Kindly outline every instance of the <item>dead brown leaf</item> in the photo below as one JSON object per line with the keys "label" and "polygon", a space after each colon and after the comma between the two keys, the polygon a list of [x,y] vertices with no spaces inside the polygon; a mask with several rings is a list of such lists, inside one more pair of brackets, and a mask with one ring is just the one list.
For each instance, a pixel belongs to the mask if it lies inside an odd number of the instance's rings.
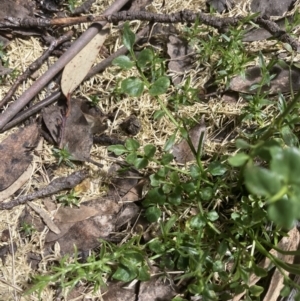
{"label": "dead brown leaf", "polygon": [[15,182],[25,171],[28,167],[32,160],[32,151],[38,143],[40,137],[37,124],[35,123],[31,125],[20,129],[5,139],[0,145],[1,154],[0,169],[0,191],[4,190]]}
{"label": "dead brown leaf", "polygon": [[71,208],[60,208],[55,216],[54,221],[62,233],[56,234],[49,231],[45,239],[46,243],[45,247],[47,248],[52,246],[55,242],[59,243],[62,255],[68,253],[73,254],[75,245],[79,251],[87,251],[99,246],[99,238],[107,238],[110,234],[115,229],[116,217],[120,207],[117,203],[105,198],[102,199],[95,199],[83,203],[79,209]]}
{"label": "dead brown leaf", "polygon": [[145,282],[141,282],[140,285],[138,296],[138,300],[148,301],[159,300],[164,301],[168,301],[170,300],[177,294],[172,287],[168,281],[164,281],[161,279],[157,277],[153,277],[150,281]]}
{"label": "dead brown leaf", "polygon": [[[270,86],[266,85],[262,87],[262,92],[266,92],[266,91],[270,94],[276,94],[280,92],[283,93],[290,92],[290,85],[291,83],[293,91],[298,91],[300,88],[300,69],[292,66],[291,75],[287,65],[284,67],[278,65],[274,65],[270,71],[270,75],[276,75],[270,82]],[[259,84],[261,80],[261,71],[260,67],[257,66],[246,69],[246,79],[241,76],[237,76],[233,78],[230,83],[230,90],[246,93],[254,94],[257,89],[252,89],[251,91],[251,86],[255,84]],[[290,77],[292,82],[290,83]]]}
{"label": "dead brown leaf", "polygon": [[[187,141],[186,140],[182,140],[181,142],[173,146],[172,152],[174,157],[177,162],[184,164],[195,159],[195,157]],[[200,143],[201,135],[203,135],[203,139],[202,144],[204,143],[206,127],[203,121],[201,121],[201,122],[197,124],[189,130],[189,136],[193,145],[195,149],[196,152]]]}
{"label": "dead brown leaf", "polygon": [[68,150],[74,160],[83,161],[87,161],[90,157],[90,151],[93,143],[93,139],[90,126],[86,120],[81,110],[81,100],[73,99],[72,102],[71,109],[67,118],[66,119],[65,124],[63,128],[62,138],[60,142],[60,147]]}
{"label": "dead brown leaf", "polygon": [[72,93],[80,84],[90,70],[109,32],[109,28],[104,28],[68,63],[64,69],[62,76],[61,84],[61,88],[64,95],[68,98]]}
{"label": "dead brown leaf", "polygon": [[39,214],[39,215],[50,230],[55,233],[58,234],[60,233],[60,231],[59,229],[52,220],[50,216],[46,211],[35,204],[29,202],[28,204],[35,212]]}

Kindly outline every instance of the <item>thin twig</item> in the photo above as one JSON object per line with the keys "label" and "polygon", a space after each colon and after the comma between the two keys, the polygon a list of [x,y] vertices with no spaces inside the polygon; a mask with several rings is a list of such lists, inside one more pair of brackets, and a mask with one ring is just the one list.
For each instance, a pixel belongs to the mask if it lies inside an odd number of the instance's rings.
{"label": "thin twig", "polygon": [[[23,93],[17,100],[13,102],[9,108],[1,114],[0,123],[0,130],[19,112],[27,105],[30,100],[34,97],[47,85],[49,81],[63,69],[65,65],[71,61],[77,54],[81,50],[94,38],[106,23],[102,22],[100,23],[95,23],[90,26],[72,45],[48,70],[47,72],[42,75],[39,79],[32,84],[30,88]],[[123,7],[129,0],[116,0],[104,13],[105,15],[109,15],[117,11]]]}
{"label": "thin twig", "polygon": [[0,108],[6,104],[11,98],[18,87],[21,83],[21,82],[25,80],[32,74],[41,67],[41,66],[47,58],[48,58],[55,48],[64,42],[71,39],[72,35],[73,35],[73,31],[68,31],[68,32],[57,39],[51,42],[50,46],[49,47],[41,56],[28,66],[24,73],[19,76],[18,77],[10,89],[5,96],[0,102]]}
{"label": "thin twig", "polygon": [[88,171],[83,169],[72,173],[72,174],[66,177],[57,178],[51,182],[45,187],[31,194],[22,196],[18,198],[8,202],[0,204],[0,210],[6,210],[11,209],[17,206],[25,203],[34,199],[49,196],[58,192],[62,190],[70,189],[74,187],[83,181],[88,175]]}
{"label": "thin twig", "polygon": [[[28,109],[23,111],[10,122],[6,124],[0,132],[3,132],[9,129],[22,122],[29,117],[38,112],[43,108],[51,104],[62,96],[61,91],[57,91],[52,94],[48,97],[41,101],[37,103]],[[127,48],[123,46],[118,50],[107,58],[103,60],[98,64],[92,68],[83,81],[87,80],[93,76],[105,70],[109,66],[110,66],[112,62],[115,58],[128,52]],[[142,39],[146,34],[149,29],[149,26],[145,26],[136,36],[135,44]]]}

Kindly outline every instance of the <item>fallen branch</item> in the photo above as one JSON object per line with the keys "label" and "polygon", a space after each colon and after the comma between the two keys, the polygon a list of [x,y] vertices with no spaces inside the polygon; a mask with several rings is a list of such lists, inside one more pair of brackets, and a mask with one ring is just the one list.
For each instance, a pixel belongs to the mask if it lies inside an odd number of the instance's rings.
{"label": "fallen branch", "polygon": [[71,189],[83,181],[88,175],[88,171],[83,169],[75,172],[68,176],[55,179],[47,186],[35,192],[28,195],[22,196],[18,198],[8,202],[0,204],[0,210],[6,210],[11,209],[17,206],[25,203],[34,199],[49,196],[63,190]]}
{"label": "fallen branch", "polygon": [[[48,84],[51,79],[61,71],[65,66],[68,63],[76,56],[78,52],[84,48],[87,44],[90,41],[94,38],[106,23],[94,23],[84,32],[60,58],[49,68],[47,72],[42,75],[39,79],[32,84],[30,88],[23,93],[18,99],[14,101],[8,109],[1,114],[0,125],[0,130],[19,112]],[[109,15],[122,8],[129,0],[116,0],[104,13],[105,15]]]}
{"label": "fallen branch", "polygon": [[51,42],[50,46],[49,47],[41,56],[28,66],[24,73],[19,76],[18,77],[5,96],[0,102],[0,108],[6,104],[11,98],[18,87],[21,83],[21,82],[25,80],[32,74],[41,67],[41,66],[44,62],[50,55],[56,47],[68,40],[70,40],[73,34],[73,31],[68,32],[57,39]]}
{"label": "fallen branch", "polygon": [[[244,19],[240,17],[218,17],[207,14],[201,12],[195,13],[189,10],[184,10],[176,13],[166,14],[159,14],[146,11],[124,11],[107,15],[94,16],[92,15],[66,18],[46,19],[31,18],[23,19],[19,19],[10,17],[5,20],[0,21],[0,27],[30,27],[67,26],[89,22],[93,22],[106,21],[110,23],[115,23],[121,21],[137,20],[164,23],[193,23],[197,21],[206,25],[208,25],[218,29],[223,29],[228,26],[236,26]],[[293,50],[297,50],[300,46],[298,42],[290,36],[274,22],[263,17],[258,17],[252,20],[274,35],[275,38],[283,42],[291,44]]]}
{"label": "fallen branch", "polygon": [[[59,99],[62,95],[61,91],[57,91],[52,94],[43,100],[35,104],[28,109],[23,111],[18,115],[11,121],[4,126],[0,132],[3,132],[10,129],[25,120],[29,117],[38,112],[43,108],[51,104],[55,101]],[[92,68],[83,81],[87,80],[93,76],[105,70],[109,66],[110,66],[112,62],[115,58],[128,52],[127,48],[123,46],[114,53],[107,58],[102,61]],[[142,38],[144,37],[149,30],[149,26],[145,26],[137,35],[136,38],[136,43]]]}

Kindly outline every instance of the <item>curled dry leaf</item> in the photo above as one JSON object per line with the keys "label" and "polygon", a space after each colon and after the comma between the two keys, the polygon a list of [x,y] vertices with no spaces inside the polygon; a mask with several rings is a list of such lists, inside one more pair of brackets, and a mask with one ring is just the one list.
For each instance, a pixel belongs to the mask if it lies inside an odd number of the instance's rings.
{"label": "curled dry leaf", "polygon": [[[300,88],[300,69],[293,67],[291,69],[291,75],[290,73],[288,65],[283,67],[278,65],[274,65],[270,71],[270,75],[276,75],[270,82],[270,86],[266,85],[262,87],[262,92],[268,91],[269,94],[273,94],[290,92],[290,77],[292,81],[292,87],[294,91],[298,91]],[[257,89],[251,89],[251,86],[255,85],[260,83],[261,79],[261,71],[260,67],[257,66],[246,69],[246,77],[239,76],[233,77],[230,83],[230,88],[231,90],[245,93],[254,94]]]}
{"label": "curled dry leaf", "polygon": [[[184,164],[195,159],[195,157],[187,141],[186,140],[182,140],[181,142],[173,146],[172,152],[174,157],[177,162]],[[202,142],[202,147],[204,142],[205,138],[206,127],[203,120],[201,122],[197,124],[189,130],[189,136],[194,147],[195,151],[197,151],[201,139],[201,135],[203,137]]]}
{"label": "curled dry leaf", "polygon": [[5,139],[0,145],[1,154],[0,169],[0,191],[4,190],[14,183],[25,171],[28,167],[32,161],[32,151],[36,146],[40,138],[37,124],[35,123],[31,125],[20,129]]}
{"label": "curled dry leaf", "polygon": [[58,234],[60,233],[60,230],[55,224],[52,220],[50,216],[46,211],[35,204],[29,202],[28,204],[35,212],[39,214],[39,215],[50,230],[55,233]]}
{"label": "curled dry leaf", "polygon": [[68,63],[64,69],[62,76],[61,84],[61,88],[64,95],[68,98],[72,93],[79,85],[85,77],[94,63],[97,56],[109,32],[109,28],[104,28]]}

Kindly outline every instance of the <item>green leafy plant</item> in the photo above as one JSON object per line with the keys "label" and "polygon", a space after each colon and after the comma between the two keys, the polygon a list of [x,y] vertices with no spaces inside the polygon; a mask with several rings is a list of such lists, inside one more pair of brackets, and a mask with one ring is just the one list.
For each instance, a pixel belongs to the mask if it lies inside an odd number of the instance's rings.
{"label": "green leafy plant", "polygon": [[69,148],[65,147],[61,149],[56,148],[52,148],[52,152],[54,156],[58,159],[58,165],[62,164],[60,163],[64,163],[68,166],[72,168],[76,167],[75,166],[71,161],[73,160],[72,156],[68,150],[68,149]]}
{"label": "green leafy plant", "polygon": [[68,206],[70,207],[75,206],[79,207],[79,204],[80,198],[74,190],[73,188],[69,194],[65,194],[57,196],[57,198],[58,202],[63,204],[64,206]]}
{"label": "green leafy plant", "polygon": [[36,230],[32,224],[29,224],[25,222],[23,222],[20,227],[20,232],[24,233],[25,236],[32,236],[32,235]]}
{"label": "green leafy plant", "polygon": [[[250,275],[254,274],[261,278],[261,283],[274,266],[282,273],[285,285],[280,294],[287,295],[291,288],[300,288],[283,271],[299,275],[299,267],[285,262],[268,251],[273,248],[284,255],[288,252],[278,249],[278,243],[294,225],[299,218],[299,181],[297,176],[300,172],[299,127],[299,108],[300,92],[290,97],[279,94],[273,98],[264,91],[274,76],[270,71],[273,65],[280,62],[276,59],[267,61],[261,52],[259,56],[262,80],[252,87],[254,94],[243,96],[248,101],[239,122],[243,129],[235,139],[235,148],[232,142],[225,152],[213,152],[205,162],[202,158],[203,135],[200,139],[199,148],[195,149],[188,134],[187,125],[191,124],[191,118],[180,117],[174,112],[199,100],[189,79],[166,100],[161,97],[169,91],[170,81],[166,73],[164,60],[151,48],[147,48],[136,54],[133,49],[135,36],[126,22],[122,41],[129,51],[129,56],[121,56],[114,60],[114,65],[126,72],[134,67],[138,74],[118,81],[118,100],[125,96],[138,97],[147,92],[161,107],[154,115],[154,121],[164,116],[176,126],[175,132],[167,138],[164,147],[152,144],[142,145],[137,139],[127,139],[124,145],[109,146],[108,150],[119,156],[123,156],[128,165],[143,170],[149,179],[149,189],[142,203],[143,209],[142,213],[156,230],[155,235],[147,241],[141,240],[141,234],[136,234],[126,242],[115,245],[103,241],[99,252],[94,254],[84,263],[80,263],[76,255],[72,258],[64,258],[46,275],[36,276],[32,290],[41,290],[50,283],[64,287],[72,287],[80,281],[86,281],[94,285],[95,289],[104,284],[101,275],[126,282],[136,279],[143,281],[149,279],[149,265],[155,265],[165,277],[171,277],[175,283],[187,283],[182,297],[174,297],[174,301],[184,300],[192,295],[199,296],[205,301],[232,300],[232,296],[244,292],[246,300],[259,300],[265,289],[262,284],[249,286]],[[231,76],[242,73],[246,64],[252,57],[246,53],[242,40],[242,27],[232,28],[225,34],[218,35],[211,31],[202,39],[198,39],[203,30],[197,26],[186,29],[189,41],[199,51],[201,63],[211,65],[214,69],[214,83],[221,88],[227,87]],[[177,166],[170,152],[178,134],[187,141],[195,157],[193,162],[184,166]],[[258,263],[263,256],[269,258],[271,263],[269,269],[262,269]],[[57,150],[59,163],[70,160],[69,154]],[[71,196],[64,196],[68,203],[77,197],[71,191]],[[271,111],[266,114],[265,109],[268,105]],[[287,253],[297,255],[298,250]],[[251,15],[247,22],[253,20]]]}

